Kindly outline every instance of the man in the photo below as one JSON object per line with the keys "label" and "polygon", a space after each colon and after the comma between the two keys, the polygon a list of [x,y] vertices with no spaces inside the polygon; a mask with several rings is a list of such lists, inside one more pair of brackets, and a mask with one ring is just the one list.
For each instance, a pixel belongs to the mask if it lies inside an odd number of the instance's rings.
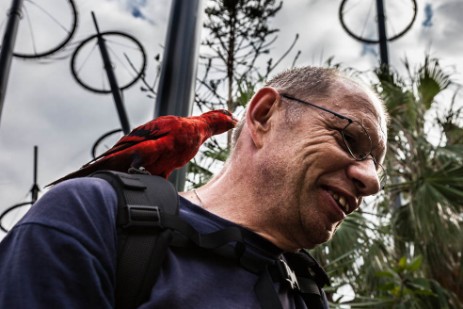
{"label": "man", "polygon": [[[265,87],[257,91],[249,103],[245,116],[235,132],[234,149],[222,171],[206,185],[195,191],[181,193],[180,216],[202,233],[208,233],[232,226],[242,229],[244,237],[243,246],[247,255],[264,265],[285,259],[282,254],[316,246],[329,240],[345,217],[358,208],[363,197],[377,193],[381,188],[384,177],[381,165],[386,149],[386,113],[380,100],[369,90],[333,69],[305,67],[283,72],[269,81]],[[114,304],[116,249],[115,215],[117,202],[115,193],[111,186],[102,179],[85,178],[68,181],[57,186],[39,200],[29,213],[10,233],[0,245],[0,308],[111,308]],[[259,294],[256,289],[264,274],[250,271],[226,258],[209,252],[179,248],[170,248],[149,300],[139,308],[260,308],[270,293]],[[281,308],[313,308],[304,302],[294,287],[281,282],[272,282],[273,292]],[[327,307],[322,292],[322,306]]]}

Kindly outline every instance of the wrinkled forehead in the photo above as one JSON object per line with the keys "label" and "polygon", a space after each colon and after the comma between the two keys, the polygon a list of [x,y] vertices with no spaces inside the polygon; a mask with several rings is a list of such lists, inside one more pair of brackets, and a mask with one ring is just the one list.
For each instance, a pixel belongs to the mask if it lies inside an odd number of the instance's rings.
{"label": "wrinkled forehead", "polygon": [[332,85],[331,94],[332,96],[330,101],[333,107],[335,107],[338,111],[359,121],[366,117],[369,121],[374,121],[384,129],[386,128],[387,122],[387,114],[384,105],[379,97],[368,87],[359,83],[349,80],[342,80]]}
{"label": "wrinkled forehead", "polygon": [[356,121],[360,122],[367,130],[371,137],[376,140],[383,147],[385,147],[387,139],[387,121],[388,117],[384,105],[378,96],[368,87],[359,83],[349,80],[344,80],[334,84],[333,83],[331,91],[332,96],[330,103],[334,109],[342,114],[351,118]]}

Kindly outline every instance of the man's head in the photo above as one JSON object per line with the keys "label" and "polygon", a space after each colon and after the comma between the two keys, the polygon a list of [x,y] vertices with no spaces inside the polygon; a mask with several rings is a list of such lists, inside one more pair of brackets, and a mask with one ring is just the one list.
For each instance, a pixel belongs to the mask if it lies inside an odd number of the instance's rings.
{"label": "man's head", "polygon": [[[336,83],[344,81],[349,84],[359,87],[372,99],[373,103],[380,111],[383,116],[381,119],[381,127],[385,130],[389,119],[382,101],[370,88],[352,78],[345,75],[335,68],[309,67],[292,68],[275,76],[267,82],[264,86],[274,88],[281,93],[286,93],[298,98],[316,101],[322,98],[329,98],[333,96],[332,89]],[[288,117],[292,117],[297,116],[302,108],[295,105],[289,105],[287,113]],[[245,121],[245,116],[240,122],[234,130],[233,139],[235,145]]]}
{"label": "man's head", "polygon": [[378,174],[382,171],[381,164],[385,156],[387,115],[381,101],[373,92],[361,84],[333,69],[305,67],[289,70],[276,76],[254,95],[248,106],[246,114],[235,132],[235,148],[230,159],[230,167],[240,169],[240,163],[243,168],[242,173],[248,173],[247,187],[259,202],[258,208],[263,221],[250,227],[285,249],[311,247],[331,239],[336,228],[348,214],[358,208],[363,197],[377,193],[381,186]]}

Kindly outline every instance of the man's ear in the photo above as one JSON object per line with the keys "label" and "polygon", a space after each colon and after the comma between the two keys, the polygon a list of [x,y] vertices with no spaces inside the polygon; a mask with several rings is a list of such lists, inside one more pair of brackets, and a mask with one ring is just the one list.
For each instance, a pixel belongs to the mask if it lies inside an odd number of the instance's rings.
{"label": "man's ear", "polygon": [[246,122],[255,145],[259,148],[262,144],[262,136],[270,130],[272,123],[271,119],[280,103],[281,97],[278,91],[271,87],[264,87],[256,92],[252,98],[249,104],[246,116],[247,116]]}

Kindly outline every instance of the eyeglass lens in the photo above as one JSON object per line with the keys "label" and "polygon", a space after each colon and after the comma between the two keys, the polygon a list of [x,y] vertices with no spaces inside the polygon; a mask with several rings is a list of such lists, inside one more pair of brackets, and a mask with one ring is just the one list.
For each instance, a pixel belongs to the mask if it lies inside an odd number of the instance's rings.
{"label": "eyeglass lens", "polygon": [[[364,127],[358,122],[352,120],[341,132],[342,136],[348,150],[351,154],[356,160],[364,160],[371,154],[372,150],[372,142],[370,137],[368,133]],[[381,187],[382,188],[384,187],[386,180],[386,174],[384,168],[372,157],[377,167],[377,173]]]}
{"label": "eyeglass lens", "polygon": [[365,128],[359,123],[355,121],[353,121],[346,126],[341,132],[343,136],[344,141],[349,151],[356,160],[363,160],[371,154],[372,148],[372,144],[371,139]]}

